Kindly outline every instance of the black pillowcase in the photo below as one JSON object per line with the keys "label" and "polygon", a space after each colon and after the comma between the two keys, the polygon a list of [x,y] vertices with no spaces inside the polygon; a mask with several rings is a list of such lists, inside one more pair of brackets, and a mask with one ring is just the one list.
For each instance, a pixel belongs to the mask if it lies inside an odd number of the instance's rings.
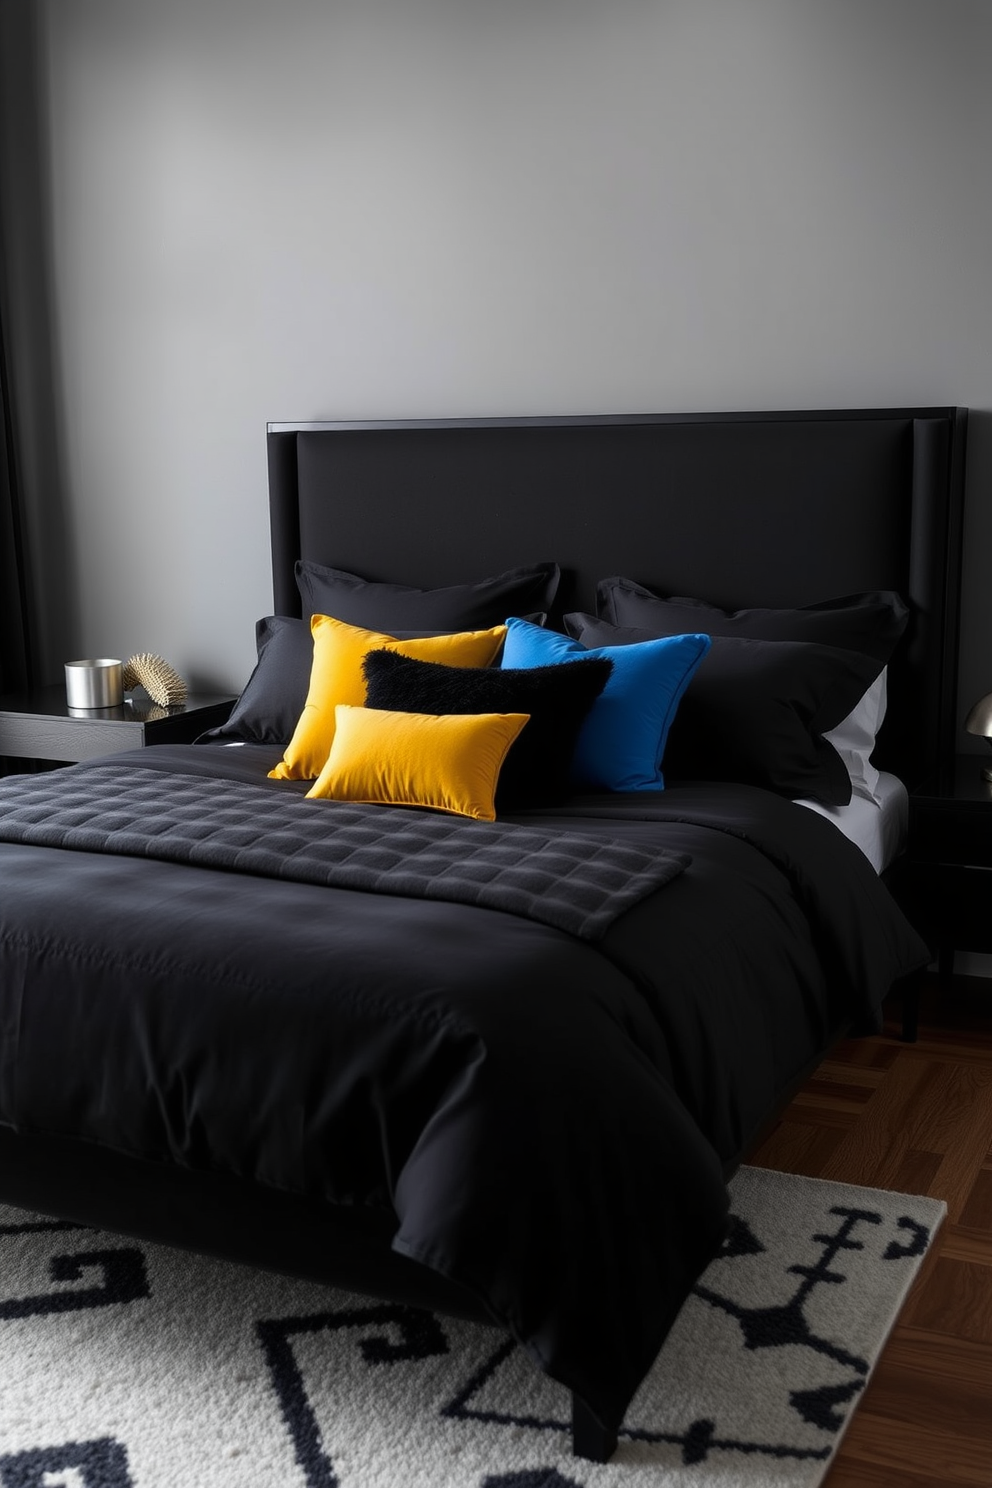
{"label": "black pillowcase", "polygon": [[[684,694],[669,733],[664,760],[666,779],[722,780],[758,785],[793,799],[810,799],[829,805],[848,805],[852,794],[851,779],[842,758],[822,735],[837,726],[851,711],[881,671],[882,661],[853,651],[806,642],[772,641],[734,637],[716,637]],[[568,631],[588,647],[634,643],[649,638],[643,629],[614,626],[592,616],[572,613],[564,618]]]}
{"label": "black pillowcase", "polygon": [[367,684],[366,707],[438,715],[489,713],[527,713],[530,719],[512,745],[501,768],[496,793],[497,812],[560,803],[570,794],[569,769],[581,724],[608,681],[613,664],[605,657],[525,669],[461,668],[406,657],[378,649],[365,656],[363,667]]}
{"label": "black pillowcase", "polygon": [[256,623],[257,663],[225,723],[200,735],[196,742],[238,742],[286,745],[292,737],[307,697],[313,658],[313,644],[308,621],[286,616],[266,616]]}
{"label": "black pillowcase", "polygon": [[[308,695],[313,659],[313,643],[309,619],[274,615],[261,618],[256,624],[257,663],[226,723],[200,735],[196,742],[240,742],[287,745],[291,740]],[[401,640],[448,634],[445,630],[407,630],[398,628],[389,633],[393,638]],[[543,624],[546,617],[542,611],[526,617],[534,624]]]}
{"label": "black pillowcase", "polygon": [[479,630],[502,624],[507,616],[549,610],[558,586],[561,571],[555,562],[539,563],[514,569],[475,582],[428,589],[375,581],[302,558],[296,562],[296,578],[305,617],[318,612],[357,626],[396,635],[397,629],[448,632]]}
{"label": "black pillowcase", "polygon": [[911,611],[895,591],[882,590],[857,593],[797,608],[751,608],[730,612],[702,600],[678,596],[664,597],[627,578],[611,577],[597,584],[597,606],[599,617],[612,624],[639,629],[657,637],[696,632],[731,638],[808,642],[861,652],[886,663],[892,656],[908,624]]}

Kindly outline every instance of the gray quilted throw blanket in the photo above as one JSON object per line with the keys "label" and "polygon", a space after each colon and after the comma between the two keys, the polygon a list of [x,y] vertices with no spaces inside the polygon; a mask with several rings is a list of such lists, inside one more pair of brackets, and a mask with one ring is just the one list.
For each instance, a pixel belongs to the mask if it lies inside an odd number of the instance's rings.
{"label": "gray quilted throw blanket", "polygon": [[501,822],[487,823],[405,808],[309,800],[256,785],[134,767],[124,772],[108,763],[70,775],[63,771],[0,781],[0,841],[141,857],[341,888],[466,903],[535,919],[587,940],[598,940],[621,913],[680,874],[691,860],[687,856],[576,833]]}

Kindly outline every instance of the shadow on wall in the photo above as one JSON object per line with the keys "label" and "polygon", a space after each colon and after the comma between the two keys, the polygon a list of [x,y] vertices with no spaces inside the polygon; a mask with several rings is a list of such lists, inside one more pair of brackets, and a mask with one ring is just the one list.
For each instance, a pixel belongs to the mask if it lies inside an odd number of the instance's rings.
{"label": "shadow on wall", "polygon": [[54,301],[49,212],[46,85],[41,59],[39,8],[32,0],[4,0],[0,8],[0,187],[4,318],[17,479],[22,497],[30,627],[30,659],[35,685],[57,682],[80,627],[72,536],[65,497],[65,475],[61,452],[64,423],[56,373]]}

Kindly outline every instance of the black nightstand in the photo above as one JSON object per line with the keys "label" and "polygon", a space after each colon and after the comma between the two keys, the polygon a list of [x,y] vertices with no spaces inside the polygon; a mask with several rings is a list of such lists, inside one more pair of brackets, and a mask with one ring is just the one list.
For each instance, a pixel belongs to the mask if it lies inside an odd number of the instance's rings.
{"label": "black nightstand", "polygon": [[909,838],[905,869],[906,907],[915,925],[934,950],[941,975],[951,974],[955,949],[992,952],[992,784],[982,779],[982,767],[990,762],[988,755],[958,755],[952,777],[944,788],[920,791],[910,796]]}
{"label": "black nightstand", "polygon": [[69,710],[63,684],[28,693],[0,695],[0,756],[70,763],[150,745],[192,742],[201,732],[225,722],[235,699],[227,695],[191,695],[183,705],[162,709],[140,692],[126,699],[122,706],[97,710]]}

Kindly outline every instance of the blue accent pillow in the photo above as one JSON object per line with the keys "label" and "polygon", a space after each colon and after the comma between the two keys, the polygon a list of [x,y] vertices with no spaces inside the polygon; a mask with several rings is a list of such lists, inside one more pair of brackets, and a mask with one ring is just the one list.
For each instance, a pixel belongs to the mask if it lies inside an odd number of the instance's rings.
{"label": "blue accent pillow", "polygon": [[661,764],[668,732],[683,693],[711,644],[707,634],[690,634],[625,645],[588,649],[575,639],[513,617],[507,621],[508,630],[501,663],[504,668],[529,668],[573,661],[581,657],[603,657],[613,662],[612,673],[581,727],[572,761],[572,781],[578,789],[619,792],[656,791],[665,788]]}

